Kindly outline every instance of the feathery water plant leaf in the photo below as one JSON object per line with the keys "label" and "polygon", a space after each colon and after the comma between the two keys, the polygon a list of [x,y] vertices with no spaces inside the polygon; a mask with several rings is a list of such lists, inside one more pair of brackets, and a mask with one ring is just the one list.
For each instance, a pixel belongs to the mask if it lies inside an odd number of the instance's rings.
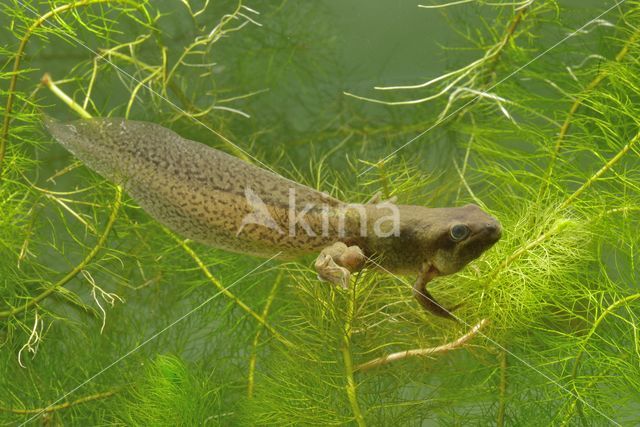
{"label": "feathery water plant leaf", "polygon": [[[435,71],[409,68],[395,79],[348,62],[358,49],[346,50],[349,25],[337,26],[345,16],[373,18],[379,2],[293,2],[80,0],[71,2],[9,0],[0,8],[0,91],[0,355],[0,421],[7,425],[40,419],[43,423],[149,425],[338,425],[495,424],[500,425],[634,425],[640,423],[640,288],[638,284],[640,207],[640,1],[631,0],[608,6],[595,1],[577,5],[552,0],[503,2],[465,1],[385,4],[385,19],[407,9],[416,22],[449,26],[444,60],[429,52]],[[121,116],[161,123],[183,135],[270,168],[287,177],[350,201],[364,202],[377,192],[405,203],[438,206],[476,202],[501,219],[505,234],[498,244],[460,273],[435,280],[429,288],[446,307],[459,304],[460,325],[425,314],[412,298],[409,279],[363,270],[346,291],[319,283],[308,259],[260,267],[260,260],[196,245],[166,232],[119,189],[75,161],[40,128],[41,112],[63,119],[84,111],[96,116]],[[428,33],[404,47],[418,55],[424,50]],[[385,38],[401,37],[410,24],[403,22]]]}

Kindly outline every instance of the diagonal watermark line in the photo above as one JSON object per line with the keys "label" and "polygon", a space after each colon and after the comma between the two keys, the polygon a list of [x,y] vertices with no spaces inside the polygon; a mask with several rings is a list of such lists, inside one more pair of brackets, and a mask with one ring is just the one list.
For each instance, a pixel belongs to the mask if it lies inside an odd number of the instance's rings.
{"label": "diagonal watermark line", "polygon": [[[572,391],[547,374],[507,349],[496,341],[482,332],[478,330],[478,334],[528,367],[545,378],[552,383],[601,415],[609,421],[616,425],[621,427],[621,424],[612,419],[594,406],[585,400],[576,393]],[[428,297],[420,291],[416,291],[445,311],[459,322],[470,328],[473,326],[461,319],[434,300]],[[374,264],[379,268],[409,287],[413,288],[410,283],[399,277],[382,266],[371,258],[367,257],[367,260]]]}
{"label": "diagonal watermark line", "polygon": [[[77,44],[89,51],[109,64],[115,69],[154,94],[188,117],[228,143],[273,173],[277,173],[259,160],[198,119],[191,116],[184,110],[156,91],[147,83],[139,80],[111,61],[89,47],[76,37],[66,32],[59,26],[52,24],[62,31]],[[199,305],[166,327],[159,331],[70,391],[65,394],[21,425],[28,423],[65,398],[87,384],[106,371],[151,341],[207,304],[224,291],[219,291]],[[621,0],[605,11],[585,24],[490,87],[488,92],[515,75],[534,62],[608,13],[615,8],[626,2],[626,0]],[[478,332],[486,339],[577,399],[616,425],[621,425],[546,374],[508,350],[492,339],[481,332]],[[382,159],[383,162],[421,137],[440,124],[480,98],[477,96],[437,122]],[[243,279],[257,270],[281,253],[277,253],[224,289],[227,290]],[[390,272],[369,257],[370,261],[392,276],[411,287],[407,282]],[[15,0],[26,9],[38,16],[37,10],[19,0]],[[472,326],[450,313],[456,319],[467,326]],[[357,176],[360,176],[372,169],[372,165]],[[288,181],[293,182],[289,179],[277,174]]]}
{"label": "diagonal watermark line", "polygon": [[[587,27],[607,14],[611,11],[627,1],[628,0],[621,0],[571,33],[545,50],[511,73],[488,88],[485,92],[489,92],[509,79],[566,41],[582,31]],[[420,138],[471,104],[481,98],[481,95],[477,95],[457,109],[437,121],[432,125],[412,138],[407,142],[377,162],[375,163],[382,163]],[[373,164],[357,175],[359,177],[372,170],[375,166]]]}
{"label": "diagonal watermark line", "polygon": [[219,291],[194,308],[171,323],[162,329],[158,331],[132,349],[127,352],[78,385],[74,388],[63,395],[20,425],[23,426],[32,421],[39,416],[44,413],[50,408],[60,402],[68,396],[75,392],[135,352],[174,326],[199,310],[225,291],[228,290],[248,276],[255,272],[282,253],[280,251],[251,270],[222,290]]}
{"label": "diagonal watermark line", "polygon": [[[88,46],[78,38],[67,32],[60,26],[55,23],[49,23],[54,27],[62,32],[79,46],[84,48],[110,65],[115,69],[143,87],[167,103],[172,107],[206,129],[250,158],[254,161],[273,173],[290,182],[291,180],[274,171],[273,169],[239,146],[220,133],[209,126],[197,118],[191,115],[172,101],[153,89],[149,84],[138,79],[98,52]],[[34,8],[26,4],[20,0],[14,0],[18,3],[31,12],[37,17],[39,16],[38,11]]]}

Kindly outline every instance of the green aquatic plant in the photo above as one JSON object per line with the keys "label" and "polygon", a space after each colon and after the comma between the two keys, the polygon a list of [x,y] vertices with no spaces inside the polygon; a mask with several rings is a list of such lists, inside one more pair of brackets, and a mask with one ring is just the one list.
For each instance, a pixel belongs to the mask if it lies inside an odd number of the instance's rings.
{"label": "green aquatic plant", "polygon": [[124,425],[186,426],[212,422],[225,413],[220,412],[212,413],[210,409],[218,404],[220,390],[216,389],[216,384],[212,380],[215,376],[215,371],[197,373],[190,371],[180,359],[174,356],[160,355],[153,360],[149,366],[145,367],[143,373],[130,388],[129,395],[122,395],[118,397],[122,406],[117,423]]}
{"label": "green aquatic plant", "polygon": [[[445,49],[447,70],[439,76],[428,70],[369,85],[352,84],[360,70],[350,69],[339,52],[336,5],[331,2],[253,2],[86,0],[70,2],[9,0],[0,9],[0,89],[0,355],[0,420],[5,424],[33,422],[75,424],[169,425],[360,424],[634,425],[640,422],[640,358],[638,262],[640,203],[640,1],[578,7],[551,0],[506,2],[464,1],[424,4],[397,2],[428,19],[447,22],[455,36]],[[411,297],[411,279],[366,270],[356,275],[347,291],[318,282],[309,259],[285,263],[235,255],[183,240],[148,217],[123,191],[87,169],[51,140],[40,126],[41,112],[61,119],[82,116],[119,116],[159,122],[183,134],[346,200],[364,202],[377,192],[405,203],[440,206],[475,202],[501,219],[504,239],[462,272],[435,280],[429,289],[446,306],[455,306],[459,324],[427,315]],[[422,40],[410,46],[419,52]]]}

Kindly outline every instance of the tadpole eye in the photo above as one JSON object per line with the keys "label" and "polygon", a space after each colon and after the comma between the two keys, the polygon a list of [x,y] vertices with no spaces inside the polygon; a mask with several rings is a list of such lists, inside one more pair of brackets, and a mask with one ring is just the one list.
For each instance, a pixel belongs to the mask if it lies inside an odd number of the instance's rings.
{"label": "tadpole eye", "polygon": [[462,224],[456,224],[451,227],[450,231],[450,235],[453,241],[457,242],[462,240],[466,238],[470,234],[470,230],[466,225]]}

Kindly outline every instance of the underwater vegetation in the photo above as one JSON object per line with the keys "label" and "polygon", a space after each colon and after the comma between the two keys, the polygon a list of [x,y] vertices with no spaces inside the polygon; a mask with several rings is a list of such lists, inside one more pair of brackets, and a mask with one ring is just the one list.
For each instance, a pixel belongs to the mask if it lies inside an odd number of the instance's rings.
{"label": "underwater vegetation", "polygon": [[[395,1],[260,1],[4,0],[0,6],[0,419],[2,425],[518,425],[640,425],[640,270],[640,1]],[[284,262],[229,253],[184,239],[151,218],[120,188],[84,166],[52,139],[42,126],[42,113],[63,120],[109,116],[153,122],[247,161],[266,165],[285,177],[345,200],[364,203],[377,193],[402,203],[436,207],[477,204],[502,222],[502,240],[459,273],[435,279],[428,289],[445,307],[454,307],[459,323],[428,314],[413,300],[411,278],[367,270],[354,274],[347,290],[318,281],[311,257]]]}

